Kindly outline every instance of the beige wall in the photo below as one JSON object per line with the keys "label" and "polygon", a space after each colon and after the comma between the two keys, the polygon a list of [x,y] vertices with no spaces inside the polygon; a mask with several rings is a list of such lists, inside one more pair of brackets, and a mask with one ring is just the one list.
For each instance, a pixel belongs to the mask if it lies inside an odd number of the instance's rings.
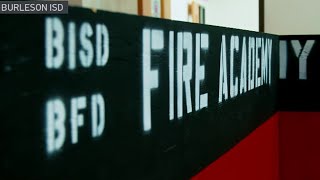
{"label": "beige wall", "polygon": [[68,0],[68,4],[72,6],[82,6],[82,0]]}
{"label": "beige wall", "polygon": [[171,18],[172,20],[183,21],[187,22],[188,20],[188,6],[189,0],[171,0]]}
{"label": "beige wall", "polygon": [[[207,3],[204,3],[205,7],[205,14],[206,24],[242,29],[255,31],[259,31],[259,0],[207,0]],[[277,0],[280,1],[282,0]]]}
{"label": "beige wall", "polygon": [[[259,31],[259,3],[258,5],[259,0],[193,0],[200,4],[205,7],[205,24],[242,29],[255,31]],[[192,0],[171,0],[171,14],[173,20],[185,21],[189,21],[187,6]]]}
{"label": "beige wall", "polygon": [[137,0],[69,0],[69,4],[77,6],[82,3],[83,8],[84,7],[98,9],[110,11],[119,12],[130,14],[138,14],[138,7]]}
{"label": "beige wall", "polygon": [[265,0],[265,32],[282,35],[310,34],[320,34],[320,0]]}

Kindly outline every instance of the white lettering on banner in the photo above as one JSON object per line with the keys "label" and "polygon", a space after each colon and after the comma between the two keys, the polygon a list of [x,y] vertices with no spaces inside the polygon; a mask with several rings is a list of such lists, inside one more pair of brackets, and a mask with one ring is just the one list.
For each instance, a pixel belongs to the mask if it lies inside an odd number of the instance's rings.
{"label": "white lettering on banner", "polygon": [[[182,118],[184,114],[184,101],[186,106],[186,113],[189,113],[208,107],[208,93],[200,93],[200,82],[205,81],[205,64],[201,64],[200,52],[209,50],[209,38],[208,34],[202,33],[196,33],[196,44],[193,48],[193,34],[189,32],[177,32],[175,37],[175,32],[169,31],[168,51],[169,55],[168,67],[169,69],[169,120],[173,120],[175,117]],[[152,121],[151,104],[152,100],[151,91],[157,89],[159,85],[158,69],[151,70],[152,61],[154,60],[152,52],[159,52],[164,50],[164,32],[161,30],[143,29],[143,34],[143,94],[143,128],[144,132],[149,132],[152,128]],[[194,51],[195,47],[195,67],[193,67],[194,61],[193,63]],[[192,83],[193,73],[195,73],[195,78],[194,83]],[[174,50],[175,40],[178,47]],[[192,100],[192,93],[196,94]],[[176,64],[174,63],[175,57],[176,53]],[[177,108],[177,112],[175,112],[175,104]],[[152,35],[152,33],[157,33],[157,35]],[[184,64],[184,59],[187,62]],[[183,55],[185,51],[186,56]],[[196,86],[191,88],[192,85]],[[174,91],[176,86],[176,92]],[[176,84],[175,81],[175,76],[176,78]]]}
{"label": "white lettering on banner", "polygon": [[72,144],[74,144],[78,143],[78,127],[82,127],[84,124],[84,118],[83,114],[80,114],[79,111],[85,109],[87,105],[86,102],[86,97],[82,96],[83,97],[72,98],[71,101],[71,132],[72,132],[71,136],[72,140]]}
{"label": "white lettering on banner", "polygon": [[248,83],[248,89],[249,91],[255,88],[254,86],[255,84],[254,85],[255,69],[255,38],[253,37],[249,37],[249,43],[248,58],[249,62],[248,67],[248,77],[249,75],[248,80],[249,78]]}
{"label": "white lettering on banner", "polygon": [[158,88],[159,83],[158,82],[158,70],[151,70],[151,56],[152,50],[160,50],[164,48],[163,31],[161,30],[156,30],[144,29],[143,32],[143,59],[142,68],[143,74],[142,72],[143,78],[143,128],[145,132],[150,131],[151,129],[151,116],[152,118],[151,109],[151,90],[157,88]]}
{"label": "white lettering on banner", "polygon": [[96,27],[97,32],[96,41],[96,49],[97,47],[96,54],[96,59],[97,57],[96,65],[99,67],[104,66],[107,64],[109,57],[109,35],[108,30],[106,26],[101,24],[97,24]]}
{"label": "white lettering on banner", "polygon": [[[165,87],[165,99],[168,104],[167,115],[170,122],[181,119],[188,114],[199,111],[209,106],[209,93],[207,89],[206,73],[207,61],[211,47],[209,43],[209,33],[195,33],[184,31],[175,32],[149,28],[143,28],[142,33],[142,47],[141,51],[142,85],[141,95],[142,99],[142,129],[144,133],[150,133],[152,129],[153,107],[156,99],[153,95],[161,88],[163,82],[168,82]],[[97,67],[105,67],[109,61],[109,35],[108,28],[103,24],[94,24],[87,22],[64,22],[55,16],[45,19],[45,33],[46,39],[45,46],[45,68],[51,71],[66,70],[71,72],[81,69],[89,69]],[[219,72],[219,83],[217,103],[224,103],[262,85],[271,85],[271,74],[272,40],[267,38],[257,37],[242,37],[238,35],[222,35],[221,39],[220,54],[214,55],[220,57]],[[97,93],[87,96],[57,98],[50,98],[46,103],[46,139],[47,153],[51,154],[62,149],[65,143],[78,144],[82,140],[82,132],[89,129],[91,138],[98,138],[102,136],[106,125],[106,111],[105,100],[102,94]],[[167,61],[159,58],[161,53],[168,54]],[[159,66],[163,61],[168,64]],[[162,72],[169,73],[163,77]],[[164,70],[160,68],[169,68]],[[92,126],[89,128],[84,126]]]}
{"label": "white lettering on banner", "polygon": [[[192,112],[191,91],[190,82],[192,78],[192,64],[193,60],[192,41],[192,34],[188,32],[183,32],[185,33],[178,33],[178,66],[177,64],[178,72],[178,96],[177,94],[178,102],[178,118],[184,117],[183,116],[183,83],[184,81],[185,97],[187,108],[187,113],[188,113]],[[183,66],[183,51],[186,50],[187,54],[187,64]]]}
{"label": "white lettering on banner", "polygon": [[271,83],[271,60],[272,44],[272,40],[268,39],[266,39],[262,38],[261,42],[262,46],[261,47],[261,62],[262,60],[261,67],[261,72],[262,82],[260,83],[264,84]]}
{"label": "white lettering on banner", "polygon": [[[91,96],[90,100],[85,96],[75,97],[70,99],[70,108],[66,108],[66,102],[59,98],[52,99],[47,101],[46,106],[46,139],[47,153],[51,154],[60,150],[61,150],[66,140],[66,135],[70,134],[71,139],[71,144],[77,144],[79,141],[79,127],[83,127],[85,125],[85,121],[91,121],[92,129],[91,133],[93,138],[99,137],[103,134],[105,127],[105,103],[104,99],[102,95],[98,93]],[[84,114],[85,110],[87,109],[87,105],[90,105],[91,100],[91,113]],[[67,117],[70,117],[70,132],[67,128],[69,125],[66,125],[67,121]]]}
{"label": "white lettering on banner", "polygon": [[[256,64],[255,73],[255,81],[256,87],[260,87],[261,85],[261,79],[259,75],[259,71],[260,72],[262,71],[258,69],[260,69],[260,64],[261,58],[260,60],[261,52],[261,51],[258,50],[261,48],[261,38],[256,38],[256,48],[255,53],[256,51],[255,56],[256,54],[255,61],[256,59],[255,66]],[[258,53],[260,52],[260,54]]]}
{"label": "white lettering on banner", "polygon": [[238,94],[238,77],[234,77],[234,53],[239,51],[239,37],[237,36],[232,36],[231,39],[231,43],[230,41],[231,46],[230,51],[230,97],[232,98],[237,96]]}
{"label": "white lettering on banner", "polygon": [[93,54],[94,56],[93,50],[93,46],[89,38],[93,35],[93,31],[91,25],[88,23],[84,23],[81,25],[80,32],[80,40],[82,48],[79,52],[80,61],[83,67],[87,68],[91,66],[93,59]]}
{"label": "white lettering on banner", "polygon": [[280,56],[279,73],[279,78],[282,79],[286,79],[287,77],[287,58],[288,60],[287,52],[288,54],[287,49],[287,42],[285,40],[281,40],[279,43],[280,49],[279,47],[280,51],[279,49]]}
{"label": "white lettering on banner", "polygon": [[169,33],[169,119],[172,120],[174,119],[174,33],[175,32],[171,31]]}
{"label": "white lettering on banner", "polygon": [[[239,88],[240,90],[240,95],[254,89],[266,84],[271,85],[271,69],[272,47],[272,40],[267,38],[260,38],[248,37],[250,38],[242,37],[242,43],[240,77],[240,83],[238,83],[238,76],[235,75],[235,54],[239,53],[239,46],[240,44],[238,36],[230,36],[230,57],[227,57],[227,53],[226,36],[222,35],[220,58],[219,88],[219,93],[218,102],[221,103],[229,99],[229,94],[231,99],[239,95]],[[246,42],[247,38],[249,40],[248,47]],[[229,70],[227,65],[229,61]],[[227,59],[230,58],[230,61]]]}
{"label": "white lettering on banner", "polygon": [[69,25],[68,33],[69,41],[69,54],[68,52],[69,58],[69,69],[72,70],[76,68],[76,40],[75,36],[76,34],[74,33],[76,29],[76,24],[74,22],[70,22]]}
{"label": "white lettering on banner", "polygon": [[178,36],[177,42],[178,40],[177,49],[177,105],[178,103],[177,108],[178,113],[177,117],[180,118],[183,116],[183,79],[183,73],[182,69],[183,65],[183,34],[184,33],[180,32],[176,35]]}
{"label": "white lettering on banner", "polygon": [[208,107],[208,93],[205,93],[200,95],[200,82],[205,80],[205,67],[204,63],[202,66],[200,63],[201,58],[200,57],[200,50],[207,51],[209,47],[209,38],[208,34],[200,33],[202,34],[197,33],[196,36],[196,52],[195,79],[195,111],[197,111],[206,107]]}
{"label": "white lettering on banner", "polygon": [[[208,93],[200,94],[200,81],[205,80],[205,64],[200,65],[201,59],[200,57],[201,51],[207,51],[209,47],[209,38],[208,34],[195,33],[195,47],[193,46],[193,35],[189,32],[177,32],[175,37],[175,32],[169,31],[168,49],[169,57],[168,63],[169,73],[169,120],[174,120],[175,116],[179,119],[183,117],[185,113],[190,113],[194,110],[197,111],[208,106]],[[235,97],[266,84],[271,85],[271,69],[272,47],[272,40],[267,38],[245,37],[242,38],[242,48],[240,52],[240,36],[230,36],[230,47],[227,47],[227,35],[222,35],[220,54],[219,93],[218,103],[221,103]],[[143,32],[143,121],[143,128],[145,132],[149,132],[153,128],[151,127],[152,121],[151,90],[156,90],[159,86],[159,69],[155,68],[151,71],[151,65],[154,60],[152,52],[159,51],[164,51],[164,32],[160,30],[144,29]],[[235,63],[240,63],[239,57],[241,57],[241,67],[239,71],[235,67]],[[195,50],[195,62],[193,62],[193,47]],[[158,32],[157,35],[152,35],[153,32]],[[176,52],[176,63],[174,63]],[[175,41],[177,45],[175,50]],[[195,78],[193,81],[193,72]],[[191,98],[194,93],[194,99]],[[194,88],[190,87],[194,84]],[[230,52],[227,55],[227,50]],[[174,83],[176,77],[176,84]]]}
{"label": "white lettering on banner", "polygon": [[[187,64],[183,66],[183,79],[185,86],[185,95],[187,107],[187,113],[193,112],[192,111],[191,93],[190,80],[191,82],[193,72],[192,71],[193,54],[192,47],[192,34],[188,32],[184,32],[183,35],[184,36],[183,41],[183,49],[187,51]],[[182,107],[182,104],[181,105]]]}
{"label": "white lettering on banner", "polygon": [[[107,27],[103,24],[96,24],[94,32],[93,26],[89,22],[84,22],[79,25],[74,22],[69,22],[65,29],[63,22],[59,18],[55,17],[49,17],[45,19],[45,36],[46,40],[45,47],[45,62],[47,69],[57,70],[61,69],[66,61],[68,61],[68,66],[65,66],[70,70],[74,70],[79,67],[86,68],[91,68],[94,64],[98,67],[103,67],[107,64],[109,57],[109,33]],[[94,45],[92,41],[94,34],[95,36],[96,43],[94,47]],[[76,49],[78,42],[80,44],[78,49]],[[64,47],[67,45],[69,47]]]}
{"label": "white lettering on banner", "polygon": [[[61,70],[65,68],[68,70],[73,71],[79,68],[92,68],[93,66],[104,67],[108,63],[109,55],[109,33],[107,27],[103,24],[97,24],[94,26],[87,22],[83,22],[78,24],[72,21],[65,23],[60,18],[54,17],[49,17],[45,19],[45,67],[50,70]],[[82,127],[90,123],[85,123],[85,121],[91,121],[91,133],[92,138],[97,138],[103,135],[105,127],[105,101],[102,95],[98,93],[92,95],[89,99],[85,96],[70,98],[70,108],[66,107],[66,103],[61,99],[57,98],[48,100],[45,106],[46,110],[46,141],[47,153],[50,154],[61,150],[66,140],[66,135],[70,133],[70,144],[77,144],[79,141],[79,131],[82,131]],[[91,113],[89,115],[86,110],[90,106]],[[95,45],[92,41],[95,36]],[[69,121],[66,119],[70,117]],[[71,124],[66,125],[67,122]]]}
{"label": "white lettering on banner", "polygon": [[267,43],[268,49],[267,54],[268,52],[268,61],[269,69],[268,67],[269,71],[269,75],[268,73],[269,77],[269,81],[268,82],[270,86],[271,84],[271,80],[272,82],[271,78],[272,72],[272,62],[271,64],[272,56],[272,46],[273,42],[272,44],[272,39],[267,39]]}
{"label": "white lettering on banner", "polygon": [[91,105],[92,111],[91,115],[92,119],[92,137],[95,138],[100,137],[102,134],[105,128],[105,102],[103,96],[100,94],[93,94],[91,98],[92,100]]}
{"label": "white lettering on banner", "polygon": [[[299,76],[298,76],[300,80],[306,80],[307,78],[307,60],[310,53],[315,43],[315,40],[307,40],[303,48],[299,40],[292,40],[290,41],[296,57],[298,58],[299,64]],[[280,42],[280,61],[279,72],[280,70],[279,77],[281,79],[286,79],[287,77],[288,54],[288,48],[287,41],[283,40],[281,41]]]}
{"label": "white lettering on banner", "polygon": [[60,150],[64,143],[66,134],[65,124],[66,116],[66,112],[65,107],[63,101],[59,99],[55,99],[48,102],[47,101],[46,108],[46,121],[47,119],[46,126],[47,136],[46,140],[47,148],[47,152],[50,154],[56,151]]}
{"label": "white lettering on banner", "polygon": [[[46,67],[49,69],[59,69],[61,66],[64,60],[64,48],[63,44],[64,40],[64,30],[63,25],[60,19],[56,18],[47,18],[46,21],[46,49],[45,47],[46,53]],[[54,49],[56,53],[54,54]]]}
{"label": "white lettering on banner", "polygon": [[311,50],[312,50],[313,45],[315,44],[315,40],[308,40],[303,48],[298,40],[292,40],[291,43],[294,50],[296,56],[299,60],[299,79],[306,80],[307,78],[307,59]]}
{"label": "white lettering on banner", "polygon": [[247,52],[246,37],[243,37],[242,53],[241,62],[241,67],[240,84],[240,94],[246,93],[247,91]]}
{"label": "white lettering on banner", "polygon": [[228,98],[228,85],[227,78],[228,80],[227,73],[227,69],[226,44],[226,38],[224,34],[222,37],[221,47],[220,56],[220,66],[219,91],[219,103],[223,102],[221,101],[223,100],[227,100]]}

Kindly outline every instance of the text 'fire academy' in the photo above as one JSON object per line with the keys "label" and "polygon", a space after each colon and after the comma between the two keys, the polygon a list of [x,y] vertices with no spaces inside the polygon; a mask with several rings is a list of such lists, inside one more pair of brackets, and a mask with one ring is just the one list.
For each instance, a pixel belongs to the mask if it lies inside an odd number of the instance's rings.
{"label": "text 'fire academy'", "polygon": [[[209,42],[210,38],[209,33],[195,33],[183,31],[177,31],[143,28],[141,32],[142,36],[142,68],[142,93],[136,95],[143,98],[141,109],[142,113],[143,131],[149,133],[152,129],[152,118],[154,110],[152,104],[153,98],[152,91],[159,91],[159,86],[164,86],[159,82],[167,82],[168,91],[163,93],[163,97],[168,99],[168,114],[168,120],[181,119],[185,115],[208,107],[209,101],[221,103],[264,85],[271,85],[271,74],[272,40],[267,38],[239,36],[235,35],[230,36],[221,35],[221,47],[212,47]],[[102,23],[92,24],[88,22],[77,23],[73,22],[64,22],[57,18],[47,18],[45,24],[46,28],[45,68],[51,72],[65,70],[72,72],[83,69],[111,68],[106,66],[109,61],[109,32],[107,26]],[[64,93],[60,95],[65,98],[55,97],[48,98],[45,107],[46,111],[46,137],[47,153],[51,154],[62,149],[65,143],[78,144],[80,131],[83,126],[91,126],[91,133],[87,135],[96,138],[101,137],[105,131],[106,119],[105,103],[107,102],[105,92],[86,92],[82,95],[66,97]],[[208,65],[207,61],[218,61],[219,69],[213,76],[220,77],[218,81],[209,82],[206,78],[206,71],[211,72],[215,68]],[[155,53],[167,54],[168,59],[161,58],[161,62],[168,63],[164,67],[169,69],[162,69],[156,61],[158,57]],[[218,50],[209,52],[220,52],[219,59],[212,59],[213,55],[208,53],[211,48]],[[208,89],[209,85],[219,83],[219,89]],[[210,93],[219,91],[219,96],[214,96]],[[159,81],[159,77],[169,77],[163,81]],[[167,76],[159,76],[160,72],[169,74]],[[85,109],[89,110],[88,114],[82,113]],[[65,135],[70,134],[70,139]]]}
{"label": "text 'fire academy'", "polygon": [[[201,86],[216,82],[208,82],[205,78],[206,70],[214,68],[207,67],[203,59],[215,61],[212,59],[208,59],[209,53],[205,53],[211,48],[209,42],[209,34],[205,33],[177,32],[169,31],[169,41],[164,40],[164,31],[156,29],[143,29],[143,127],[145,132],[149,132],[152,128],[152,91],[158,90],[159,84],[159,69],[155,68],[151,68],[153,63],[154,53],[168,51],[169,57],[168,67],[169,69],[169,110],[168,119],[171,120],[182,118],[185,113],[190,113],[194,111],[198,111],[203,108],[207,108],[210,100],[207,92],[200,92]],[[219,89],[218,103],[221,103],[237,96],[264,85],[271,85],[271,69],[272,47],[272,39],[257,37],[248,37],[230,36],[222,35],[220,52]],[[168,43],[169,50],[164,49],[165,43]],[[229,48],[226,44],[230,44]]]}

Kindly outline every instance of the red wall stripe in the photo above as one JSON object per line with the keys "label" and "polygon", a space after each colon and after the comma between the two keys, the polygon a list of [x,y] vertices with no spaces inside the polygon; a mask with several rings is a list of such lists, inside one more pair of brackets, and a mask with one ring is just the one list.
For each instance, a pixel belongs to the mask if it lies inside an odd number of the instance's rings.
{"label": "red wall stripe", "polygon": [[280,130],[279,136],[280,138],[280,174],[281,180],[320,180],[320,112],[280,112],[280,118],[281,120],[279,124]]}
{"label": "red wall stripe", "polygon": [[195,180],[212,180],[210,179],[225,180],[279,180],[279,157],[278,159],[279,152],[278,127],[279,113],[277,113],[269,119],[243,140],[237,145],[213,163],[211,164],[198,174],[191,179]]}

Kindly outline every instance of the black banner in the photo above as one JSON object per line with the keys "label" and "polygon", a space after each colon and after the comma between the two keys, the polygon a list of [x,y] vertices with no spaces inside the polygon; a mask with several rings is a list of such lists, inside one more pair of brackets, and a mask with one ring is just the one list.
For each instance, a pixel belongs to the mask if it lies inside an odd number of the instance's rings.
{"label": "black banner", "polygon": [[289,36],[280,36],[280,72],[279,76],[280,80],[279,85],[279,110],[300,111],[320,111],[320,103],[319,105],[320,97],[319,93],[320,89],[318,83],[320,79],[320,71],[319,73],[320,61],[319,62],[320,54],[319,52],[320,48],[320,35],[293,35]]}
{"label": "black banner", "polygon": [[172,179],[188,179],[212,162],[235,145],[267,119],[275,112],[276,85],[278,77],[278,38],[272,35],[226,28],[201,25],[98,11],[94,13],[89,10],[74,8],[69,8],[69,15],[51,16],[4,16],[1,20],[1,71],[0,82],[1,101],[0,105],[4,152],[1,159],[2,176],[9,178],[32,179]]}

